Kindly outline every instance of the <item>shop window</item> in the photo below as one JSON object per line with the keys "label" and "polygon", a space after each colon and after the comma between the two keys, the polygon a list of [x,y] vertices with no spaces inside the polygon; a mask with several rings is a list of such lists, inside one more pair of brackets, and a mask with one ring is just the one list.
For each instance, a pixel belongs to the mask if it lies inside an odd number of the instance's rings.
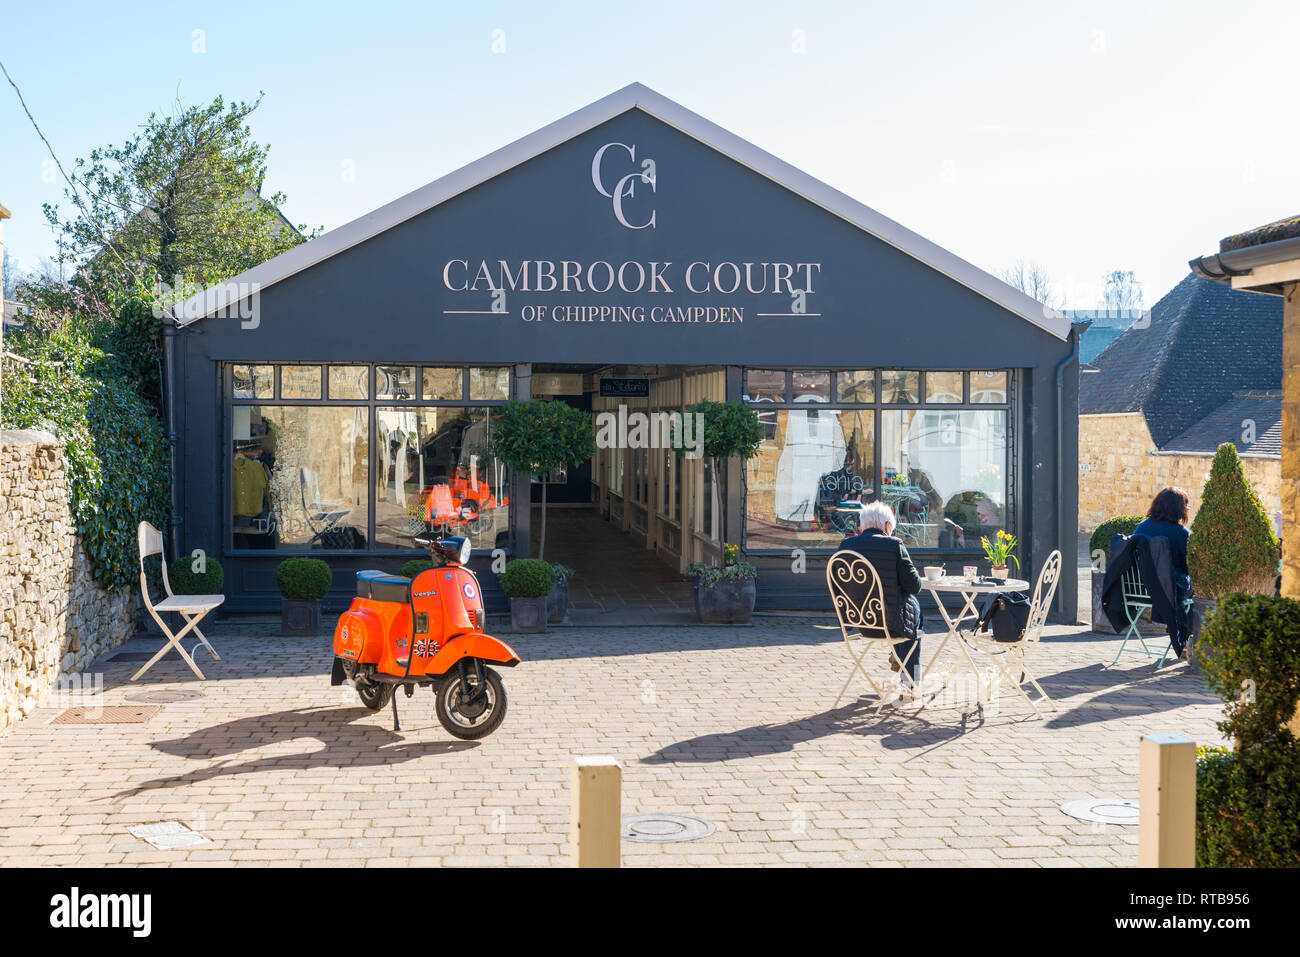
{"label": "shop window", "polygon": [[875,370],[849,370],[835,373],[836,381],[836,401],[844,403],[869,403],[875,401]]}
{"label": "shop window", "polygon": [[911,404],[918,402],[919,390],[919,373],[915,371],[885,370],[882,374],[882,387],[881,401],[886,404]]}
{"label": "shop window", "polygon": [[970,372],[970,403],[975,404],[1005,404],[1007,400],[1007,372],[1003,370],[996,371],[986,370]]}
{"label": "shop window", "polygon": [[382,400],[411,400],[416,398],[416,369],[412,366],[378,365],[376,369],[375,390],[376,398]]}
{"label": "shop window", "polygon": [[750,369],[745,372],[744,400],[748,402],[761,403],[759,402],[785,403],[787,390],[787,372],[783,370],[764,370]]}
{"label": "shop window", "polygon": [[925,373],[925,402],[931,404],[941,404],[948,403],[959,404],[963,402],[963,373],[947,371],[932,371]]}
{"label": "shop window", "polygon": [[759,454],[746,462],[746,546],[752,549],[833,548],[856,530],[858,505],[875,500],[871,479],[875,454],[875,410],[806,409],[774,410],[775,437],[762,443]]}
{"label": "shop window", "polygon": [[376,457],[375,508],[375,540],[378,548],[412,548],[411,536],[430,524],[441,534],[468,536],[475,550],[489,551],[507,539],[509,526],[507,468],[488,453],[495,413],[487,408],[441,406],[433,407],[376,408],[375,413]]}
{"label": "shop window", "polygon": [[426,400],[447,400],[462,401],[464,397],[463,369],[456,367],[423,367],[423,379],[422,398]]}
{"label": "shop window", "polygon": [[280,377],[281,399],[320,400],[322,396],[321,366],[289,366],[281,366]]}
{"label": "shop window", "polygon": [[232,408],[232,529],[236,548],[299,550],[321,549],[356,550],[367,548],[368,512],[368,411],[365,407],[242,405]]}
{"label": "shop window", "polygon": [[368,398],[369,366],[360,366],[333,365],[329,367],[328,380],[328,397],[333,400],[355,400]]}
{"label": "shop window", "polygon": [[981,536],[992,536],[1005,526],[1007,475],[1007,414],[1005,410],[886,410],[881,413],[880,444],[881,454],[880,499],[891,506],[899,518],[897,534],[909,547],[979,549]]}
{"label": "shop window", "polygon": [[500,367],[474,367],[469,370],[469,399],[474,400],[492,401],[509,399],[510,379],[510,367],[502,366]]}
{"label": "shop window", "polygon": [[793,371],[792,376],[792,401],[797,402],[817,402],[826,403],[830,401],[830,373],[823,371]]}
{"label": "shop window", "polygon": [[274,397],[274,367],[270,365],[255,365],[237,364],[232,367],[232,385],[234,399],[265,399]]}

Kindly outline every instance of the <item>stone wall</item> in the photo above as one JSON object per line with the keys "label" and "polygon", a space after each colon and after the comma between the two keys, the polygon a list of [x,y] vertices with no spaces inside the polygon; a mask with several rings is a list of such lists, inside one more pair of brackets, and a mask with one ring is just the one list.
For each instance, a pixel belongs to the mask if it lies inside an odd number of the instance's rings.
{"label": "stone wall", "polygon": [[[1156,492],[1166,485],[1178,486],[1189,492],[1192,517],[1199,506],[1202,489],[1210,469],[1213,454],[1169,454],[1157,452],[1142,413],[1079,416],[1079,527],[1089,535],[1103,520],[1122,514],[1144,514]],[[1279,458],[1256,457],[1245,453],[1242,458],[1246,474],[1271,520],[1281,509],[1281,462]]]}
{"label": "stone wall", "polygon": [[0,431],[0,712],[0,732],[44,703],[59,680],[81,670],[102,653],[124,642],[135,630],[135,599],[133,591],[108,592],[93,580],[90,560],[74,530],[68,502],[68,489],[59,439],[48,433],[33,431]]}

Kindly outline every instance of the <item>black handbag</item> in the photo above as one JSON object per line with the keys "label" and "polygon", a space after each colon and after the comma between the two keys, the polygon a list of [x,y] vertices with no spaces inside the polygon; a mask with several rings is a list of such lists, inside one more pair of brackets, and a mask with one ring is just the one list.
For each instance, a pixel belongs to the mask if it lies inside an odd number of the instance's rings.
{"label": "black handbag", "polygon": [[980,618],[980,631],[991,632],[995,641],[1012,643],[1019,641],[1029,621],[1031,606],[1031,602],[1023,594],[993,594],[985,601]]}

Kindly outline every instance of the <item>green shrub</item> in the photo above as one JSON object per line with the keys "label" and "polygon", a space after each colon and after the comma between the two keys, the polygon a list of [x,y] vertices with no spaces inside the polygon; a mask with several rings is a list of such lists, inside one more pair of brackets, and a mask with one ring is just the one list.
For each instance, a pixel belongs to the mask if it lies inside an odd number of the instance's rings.
{"label": "green shrub", "polygon": [[[202,595],[221,594],[224,583],[224,573],[221,565],[216,559],[205,556],[201,559],[187,555],[176,558],[168,566],[168,577],[174,593],[180,595]],[[202,571],[196,570],[201,567]]]}
{"label": "green shrub", "polygon": [[166,438],[150,404],[142,399],[110,358],[91,346],[76,332],[27,330],[5,336],[5,349],[30,361],[25,366],[6,360],[0,383],[0,426],[9,429],[39,429],[53,432],[62,442],[72,520],[92,563],[95,580],[110,590],[133,586],[139,578],[137,527],[142,520],[165,530],[168,500],[170,465]]}
{"label": "green shrub", "polygon": [[1200,752],[1197,773],[1197,865],[1214,867],[1295,866],[1300,859],[1300,744],[1287,725],[1295,715],[1300,696],[1300,601],[1268,596],[1227,595],[1208,616],[1194,651],[1211,688],[1225,700],[1225,719],[1218,728],[1238,744],[1235,751],[1207,747]]}
{"label": "green shrub", "polygon": [[1131,536],[1140,522],[1145,518],[1141,515],[1123,515],[1108,519],[1097,526],[1089,540],[1089,556],[1095,563],[1097,551],[1101,551],[1109,559],[1112,536],[1117,534]]}
{"label": "green shrub", "polygon": [[321,559],[309,558],[291,558],[279,563],[276,574],[277,583],[283,597],[288,599],[315,600],[323,598],[328,593],[332,580],[332,574],[328,564]]}
{"label": "green shrub", "polygon": [[548,563],[540,559],[516,559],[508,562],[501,578],[502,587],[508,597],[533,598],[545,597],[549,594],[554,583],[554,571]]}
{"label": "green shrub", "polygon": [[575,571],[567,566],[556,563],[551,566],[556,580],[561,580],[566,581],[575,575]]}
{"label": "green shrub", "polygon": [[412,579],[421,572],[437,566],[430,559],[412,559],[403,564],[398,571],[398,575]]}
{"label": "green shrub", "polygon": [[1188,563],[1192,584],[1199,598],[1217,599],[1232,593],[1272,594],[1277,573],[1279,546],[1271,524],[1254,490],[1246,477],[1234,444],[1224,442],[1215,454],[1209,477],[1204,485],[1200,506],[1191,525],[1188,547]]}

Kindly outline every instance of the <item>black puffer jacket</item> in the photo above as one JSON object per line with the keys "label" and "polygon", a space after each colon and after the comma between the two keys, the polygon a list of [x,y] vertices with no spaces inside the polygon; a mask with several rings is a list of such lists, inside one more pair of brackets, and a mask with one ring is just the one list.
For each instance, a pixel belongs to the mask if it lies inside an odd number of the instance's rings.
{"label": "black puffer jacket", "polygon": [[891,636],[915,638],[918,631],[919,603],[914,597],[921,589],[921,579],[903,543],[898,538],[887,536],[879,529],[868,529],[860,534],[844,539],[838,547],[858,552],[873,565],[881,580],[884,596],[887,622]]}

